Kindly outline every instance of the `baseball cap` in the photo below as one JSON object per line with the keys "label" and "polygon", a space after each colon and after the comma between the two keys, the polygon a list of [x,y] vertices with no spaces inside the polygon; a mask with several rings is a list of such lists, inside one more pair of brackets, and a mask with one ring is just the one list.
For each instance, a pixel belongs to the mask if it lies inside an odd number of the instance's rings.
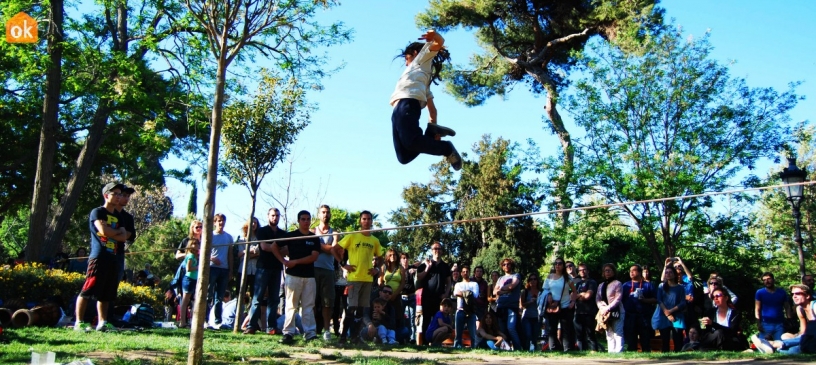
{"label": "baseball cap", "polygon": [[126,190],[126,186],[120,183],[116,183],[112,182],[105,185],[102,190],[102,194],[105,194],[114,189],[118,188],[122,191]]}
{"label": "baseball cap", "polygon": [[130,186],[123,185],[122,192],[124,193],[131,194],[135,193],[135,189],[132,187],[128,187]]}

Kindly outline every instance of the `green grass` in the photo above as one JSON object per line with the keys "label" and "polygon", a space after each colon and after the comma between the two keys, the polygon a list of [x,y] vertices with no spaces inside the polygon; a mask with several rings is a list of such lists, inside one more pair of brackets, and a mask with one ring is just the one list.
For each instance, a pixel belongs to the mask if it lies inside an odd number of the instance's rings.
{"label": "green grass", "polygon": [[[44,328],[6,329],[3,336],[8,343],[0,346],[0,364],[26,364],[30,362],[32,351],[41,353],[52,351],[56,353],[58,362],[63,363],[90,357],[97,364],[130,365],[173,365],[186,363],[189,337],[189,330],[160,329],[141,331],[125,331],[113,333],[78,333],[68,329]],[[294,346],[283,346],[278,343],[279,337],[263,335],[246,336],[225,331],[218,332],[206,331],[204,344],[205,364],[232,364],[242,362],[279,365],[302,365],[320,363],[374,365],[439,365],[452,362],[477,362],[492,355],[509,355],[485,350],[473,350],[409,346],[395,347],[369,347],[374,353],[367,356],[360,352],[341,351],[332,345],[317,341],[306,344],[299,338]],[[563,358],[587,361],[609,359],[669,361],[682,361],[691,362],[757,359],[767,361],[780,360],[800,362],[816,362],[816,356],[800,356],[766,355],[755,353],[710,352],[658,353],[629,353],[617,354],[578,352],[565,353],[543,352],[518,352],[511,355],[520,358],[519,363],[524,363],[524,358]],[[99,354],[110,354],[106,360],[98,359]],[[409,354],[407,359],[398,357],[396,353]],[[433,360],[428,357],[441,355],[445,358]]]}

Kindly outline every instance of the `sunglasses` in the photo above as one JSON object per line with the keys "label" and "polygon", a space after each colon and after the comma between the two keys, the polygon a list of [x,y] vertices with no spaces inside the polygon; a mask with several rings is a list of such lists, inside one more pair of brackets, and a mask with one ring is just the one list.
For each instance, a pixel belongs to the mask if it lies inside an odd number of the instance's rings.
{"label": "sunglasses", "polygon": [[719,283],[717,282],[711,282],[707,284],[711,286],[719,285]]}
{"label": "sunglasses", "polygon": [[716,294],[712,296],[714,297],[712,298],[721,298],[725,296],[721,294]]}
{"label": "sunglasses", "polygon": [[805,294],[805,293],[800,291],[798,292],[792,292],[792,295],[795,296],[804,296]]}

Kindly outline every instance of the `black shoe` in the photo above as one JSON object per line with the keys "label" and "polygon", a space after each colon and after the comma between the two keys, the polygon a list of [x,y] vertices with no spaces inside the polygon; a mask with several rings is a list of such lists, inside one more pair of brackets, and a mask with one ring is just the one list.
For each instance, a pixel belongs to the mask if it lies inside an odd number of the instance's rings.
{"label": "black shoe", "polygon": [[294,343],[294,341],[293,336],[289,334],[285,334],[281,340],[280,339],[279,343],[285,345],[290,345]]}
{"label": "black shoe", "polygon": [[441,126],[435,123],[429,123],[427,126],[427,132],[430,134],[437,134],[441,137],[450,136],[455,136],[456,132],[452,129],[447,127]]}
{"label": "black shoe", "polygon": [[316,336],[314,336],[307,338],[304,340],[306,343],[314,341],[318,339],[318,336],[314,335]]}
{"label": "black shoe", "polygon": [[456,147],[452,147],[452,152],[451,154],[447,156],[447,160],[455,171],[459,171],[462,167],[462,160],[461,156],[455,148]]}

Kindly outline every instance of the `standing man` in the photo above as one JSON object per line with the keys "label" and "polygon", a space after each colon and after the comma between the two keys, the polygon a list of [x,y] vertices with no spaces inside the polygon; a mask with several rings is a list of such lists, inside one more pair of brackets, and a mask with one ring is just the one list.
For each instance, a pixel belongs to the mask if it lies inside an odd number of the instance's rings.
{"label": "standing man", "polygon": [[234,241],[232,236],[223,230],[226,220],[225,214],[219,214],[214,215],[214,225],[215,229],[213,233],[210,263],[211,264],[208,291],[208,304],[210,309],[215,311],[216,329],[220,328],[222,321],[222,306],[224,295],[226,291],[228,283],[232,278],[233,251],[231,245]]}
{"label": "standing man", "polygon": [[[117,257],[119,265],[118,279],[121,281],[123,277],[125,268],[125,254],[131,244],[135,241],[136,233],[134,217],[124,209],[129,202],[130,196],[136,191],[131,187],[124,186],[122,190],[122,194],[120,198],[116,209],[116,213],[119,217],[120,225],[130,233],[129,238],[120,244],[121,250],[117,250]],[[152,273],[149,272],[150,265],[149,263],[145,265],[145,271],[149,280],[153,281]]]}
{"label": "standing man", "polygon": [[402,307],[406,310],[404,314],[408,319],[407,324],[411,333],[406,337],[415,342],[416,328],[416,308],[417,304],[416,299],[416,293],[415,280],[416,270],[415,266],[410,264],[409,261],[408,254],[403,251],[400,255],[400,265],[405,273],[406,277],[404,283],[402,294]]}
{"label": "standing man", "polygon": [[279,304],[279,291],[283,266],[273,253],[273,239],[286,237],[286,232],[277,227],[280,217],[278,208],[269,208],[268,213],[268,225],[260,228],[256,232],[256,236],[260,243],[260,250],[256,268],[252,302],[249,313],[250,320],[243,334],[255,334],[260,328],[259,321],[261,317],[261,308],[266,306],[266,328],[270,335],[276,334],[276,329],[278,315],[277,308]]}
{"label": "standing man", "polygon": [[[348,252],[348,263],[342,267],[348,272],[348,305],[343,321],[343,329],[339,341],[339,345],[345,345],[349,331],[357,344],[365,343],[360,337],[359,327],[353,325],[356,321],[361,321],[366,329],[371,322],[368,313],[368,307],[374,278],[379,276],[380,270],[382,251],[379,240],[368,232],[348,234],[333,248],[335,257],[342,257],[344,250]],[[365,209],[360,215],[361,230],[366,231],[371,229],[373,222],[373,215]]]}
{"label": "standing man", "polygon": [[[451,288],[451,270],[449,265],[441,259],[442,248],[440,242],[434,241],[431,246],[432,259],[428,258],[421,264],[417,270],[417,282],[420,283],[417,287],[422,289],[421,300],[423,311],[416,315],[421,316],[422,320],[421,326],[423,335],[426,332],[443,299],[447,298]],[[417,344],[421,346],[422,336],[417,336]]]}
{"label": "standing man", "polygon": [[638,352],[638,339],[640,340],[641,350],[645,353],[651,352],[650,342],[653,335],[654,331],[651,325],[651,318],[653,314],[652,305],[656,304],[656,293],[651,283],[643,280],[642,271],[642,267],[636,264],[630,267],[630,281],[625,282],[622,287],[623,302],[625,315],[624,318],[624,336],[628,351]]}
{"label": "standing man", "polygon": [[[470,348],[475,349],[477,344],[479,343],[476,324],[477,319],[476,312],[476,300],[480,295],[480,291],[479,284],[470,280],[470,269],[468,265],[462,265],[460,271],[462,281],[456,283],[453,290],[453,294],[457,301],[456,311],[454,325],[455,323],[455,335],[454,348],[462,348],[462,342],[463,332],[466,324],[470,336],[471,344]],[[466,301],[472,301],[470,306],[466,305]]]}
{"label": "standing man", "polygon": [[85,282],[76,301],[76,320],[74,329],[78,331],[85,331],[90,330],[90,324],[82,321],[89,298],[97,301],[97,312],[99,320],[96,330],[103,331],[115,329],[107,321],[109,303],[116,299],[118,283],[119,266],[117,257],[121,242],[124,242],[130,238],[130,233],[120,225],[119,218],[115,212],[125,186],[118,183],[109,183],[103,187],[102,192],[104,200],[103,206],[93,209],[89,216],[89,226],[91,238],[91,252],[89,256]]}
{"label": "standing man", "polygon": [[[306,210],[298,212],[298,229],[290,232],[287,238],[301,238],[296,240],[277,241],[272,244],[273,253],[286,269],[285,274],[285,319],[283,331],[283,339],[279,342],[286,345],[294,343],[293,335],[297,332],[295,316],[295,312],[299,306],[305,341],[311,341],[317,339],[314,312],[314,302],[316,294],[314,263],[318,259],[321,242],[309,229],[311,222],[311,214]],[[280,251],[282,247],[288,248],[288,260],[284,259]]]}
{"label": "standing man", "polygon": [[577,347],[581,350],[599,351],[595,332],[596,324],[595,317],[598,311],[595,295],[598,286],[596,282],[589,277],[588,268],[586,264],[580,263],[577,270],[579,277],[575,285],[577,293],[576,304],[576,308],[574,320],[574,325],[576,332]]}
{"label": "standing man", "polygon": [[317,297],[321,299],[318,303],[320,310],[316,312],[316,316],[322,317],[323,339],[330,342],[331,338],[330,324],[335,298],[335,261],[342,262],[342,256],[338,257],[333,249],[334,245],[338,242],[338,236],[330,226],[331,213],[329,205],[320,205],[318,216],[320,222],[318,226],[314,228],[313,234],[320,235],[320,254],[314,264],[314,276],[317,289]]}
{"label": "standing man", "polygon": [[775,286],[775,282],[774,275],[770,272],[764,272],[761,279],[765,287],[758,290],[755,295],[755,316],[757,320],[757,326],[760,333],[760,338],[778,341],[784,332],[784,322],[786,312],[789,319],[793,317],[787,293],[783,290],[779,290]]}

